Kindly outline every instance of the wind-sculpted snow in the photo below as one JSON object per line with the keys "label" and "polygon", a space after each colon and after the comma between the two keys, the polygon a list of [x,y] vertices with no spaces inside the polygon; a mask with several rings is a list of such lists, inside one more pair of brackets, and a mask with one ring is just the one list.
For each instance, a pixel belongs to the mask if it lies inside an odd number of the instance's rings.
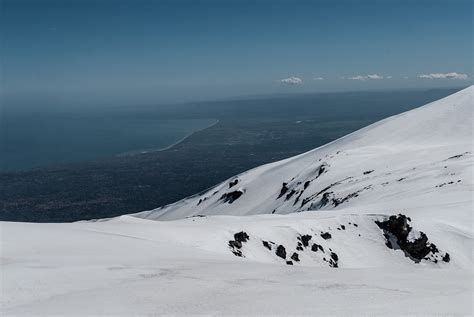
{"label": "wind-sculpted snow", "polygon": [[317,149],[292,158],[262,166],[236,176],[204,192],[164,207],[118,218],[68,224],[1,223],[2,237],[2,315],[158,315],[162,314],[255,315],[472,315],[473,218],[473,86],[451,96],[411,111],[381,121]]}

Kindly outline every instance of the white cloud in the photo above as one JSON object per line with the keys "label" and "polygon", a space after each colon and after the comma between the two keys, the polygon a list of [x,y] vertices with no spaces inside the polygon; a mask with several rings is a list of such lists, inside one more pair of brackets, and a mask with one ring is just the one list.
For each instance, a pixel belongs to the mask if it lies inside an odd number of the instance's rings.
{"label": "white cloud", "polygon": [[449,73],[436,73],[424,74],[420,74],[419,73],[418,78],[427,79],[453,79],[466,80],[469,78],[467,74],[464,74],[455,72],[451,72]]}
{"label": "white cloud", "polygon": [[355,80],[363,81],[370,80],[380,80],[386,78],[388,79],[392,77],[390,76],[385,77],[377,74],[370,74],[368,75],[359,75],[351,77],[349,77],[346,79]]}
{"label": "white cloud", "polygon": [[348,79],[352,80],[356,80],[365,81],[367,79],[366,76],[356,75],[358,76],[348,77]]}
{"label": "white cloud", "polygon": [[303,82],[303,80],[301,78],[292,76],[293,77],[286,78],[279,80],[279,82],[284,84],[291,85],[295,85],[302,84]]}
{"label": "white cloud", "polygon": [[313,80],[320,81],[325,79],[322,77],[314,77]]}
{"label": "white cloud", "polygon": [[380,80],[378,79],[382,79],[385,77],[375,74],[371,74],[370,76],[370,74],[366,76],[370,79]]}

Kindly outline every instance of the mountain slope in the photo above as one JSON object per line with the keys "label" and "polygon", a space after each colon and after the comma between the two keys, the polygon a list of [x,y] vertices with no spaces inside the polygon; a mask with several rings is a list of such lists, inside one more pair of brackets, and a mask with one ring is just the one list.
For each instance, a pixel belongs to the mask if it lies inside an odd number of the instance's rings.
{"label": "mountain slope", "polygon": [[317,149],[286,160],[265,165],[241,174],[205,192],[162,208],[115,218],[64,224],[1,223],[1,299],[3,315],[154,315],[161,314],[264,315],[443,315],[447,314],[472,315],[473,277],[473,140],[473,86],[451,96],[425,106],[379,122]]}
{"label": "mountain slope", "polygon": [[438,204],[450,204],[469,196],[472,190],[473,142],[473,86],[457,93],[422,107],[388,118],[319,148],[295,157],[262,166],[236,176],[205,192],[161,208],[136,214],[136,217],[158,220],[171,220],[197,215],[243,215],[277,213],[282,214],[309,210],[330,209],[363,206],[368,210],[412,208],[433,200]]}

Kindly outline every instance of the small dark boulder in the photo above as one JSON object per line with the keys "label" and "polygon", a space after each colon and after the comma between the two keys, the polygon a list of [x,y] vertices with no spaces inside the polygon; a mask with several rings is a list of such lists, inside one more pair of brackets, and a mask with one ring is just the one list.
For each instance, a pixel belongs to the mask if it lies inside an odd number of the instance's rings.
{"label": "small dark boulder", "polygon": [[323,252],[324,252],[324,250],[322,246],[315,243],[314,243],[311,248],[311,249],[313,252],[317,252],[319,250]]}
{"label": "small dark boulder", "polygon": [[345,225],[341,225],[342,230],[345,230]]}
{"label": "small dark boulder", "polygon": [[229,183],[229,188],[231,188],[236,185],[237,185],[239,180],[237,179],[234,180],[230,182]]}
{"label": "small dark boulder", "polygon": [[301,242],[298,242],[296,249],[296,250],[301,251],[303,251],[303,249],[304,251],[303,246]]}
{"label": "small dark boulder", "polygon": [[338,255],[336,253],[332,252],[331,253],[330,255],[333,260],[337,263],[338,259]]}
{"label": "small dark boulder", "polygon": [[328,232],[323,232],[325,233],[321,233],[321,237],[326,240],[331,239],[332,237],[330,233]]}
{"label": "small dark boulder", "polygon": [[238,249],[237,250],[233,249],[235,250],[232,250],[232,252],[235,256],[242,257],[243,257],[242,251]]}
{"label": "small dark boulder", "polygon": [[279,245],[276,250],[276,255],[284,259],[286,259],[286,249],[283,247],[285,246]]}
{"label": "small dark boulder", "polygon": [[310,235],[304,235],[300,236],[301,241],[304,247],[308,247],[309,246],[309,242],[312,238],[312,236]]}
{"label": "small dark boulder", "polygon": [[286,261],[286,264],[289,265],[293,265],[293,262],[291,261]]}
{"label": "small dark boulder", "polygon": [[367,170],[369,171],[365,171],[364,170],[363,175],[367,175],[375,171],[373,170]]}
{"label": "small dark boulder", "polygon": [[450,262],[450,257],[449,253],[447,253],[443,256],[442,260],[447,263]]}
{"label": "small dark boulder", "polygon": [[266,241],[263,240],[262,242],[264,247],[265,247],[269,250],[273,249],[272,248],[270,243]]}
{"label": "small dark boulder", "polygon": [[294,252],[291,257],[291,259],[295,261],[295,262],[299,262],[300,260],[299,261],[299,257],[298,253]]}
{"label": "small dark boulder", "polygon": [[247,233],[243,231],[239,232],[234,234],[234,239],[239,242],[247,242],[249,239],[249,237]]}
{"label": "small dark boulder", "polygon": [[230,248],[235,248],[239,249],[242,248],[242,243],[240,241],[230,240],[229,240],[228,244]]}

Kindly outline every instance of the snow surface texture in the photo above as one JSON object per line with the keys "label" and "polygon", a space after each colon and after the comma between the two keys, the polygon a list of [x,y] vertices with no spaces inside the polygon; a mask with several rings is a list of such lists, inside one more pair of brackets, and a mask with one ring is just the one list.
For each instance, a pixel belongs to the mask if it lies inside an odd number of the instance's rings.
{"label": "snow surface texture", "polygon": [[473,86],[451,96],[411,111],[381,121],[317,149],[289,159],[265,165],[239,175],[205,192],[162,208],[112,219],[64,224],[1,223],[2,311],[3,315],[118,315],[193,314],[373,315],[442,314],[472,315],[473,277],[472,267],[473,227]]}

